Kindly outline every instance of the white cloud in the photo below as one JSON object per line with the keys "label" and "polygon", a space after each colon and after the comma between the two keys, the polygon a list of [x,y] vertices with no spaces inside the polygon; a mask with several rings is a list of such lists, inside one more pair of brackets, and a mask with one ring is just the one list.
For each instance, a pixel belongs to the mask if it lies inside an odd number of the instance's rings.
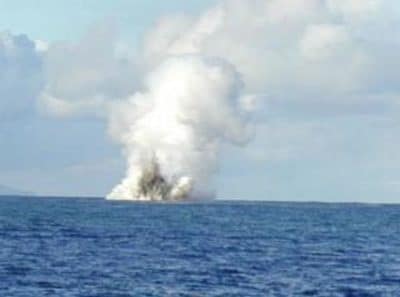
{"label": "white cloud", "polygon": [[136,68],[128,57],[120,56],[121,47],[117,40],[116,32],[111,24],[107,23],[97,24],[77,43],[58,42],[50,44],[44,55],[46,80],[46,85],[42,95],[40,105],[43,110],[55,115],[64,116],[75,114],[103,114],[108,101],[124,98],[133,92],[137,84],[136,79]]}
{"label": "white cloud", "polygon": [[35,48],[35,43],[24,35],[13,35],[7,32],[2,32],[0,35],[0,119],[5,120],[9,120],[17,118],[23,118],[33,112],[37,97],[42,87],[42,60]]}
{"label": "white cloud", "polygon": [[242,76],[245,84],[245,91],[250,94],[268,94],[284,101],[296,98],[300,102],[309,97],[313,105],[318,105],[318,98],[331,98],[344,104],[359,94],[366,97],[379,96],[381,92],[394,94],[399,93],[400,71],[398,66],[400,43],[396,41],[400,35],[399,27],[387,28],[387,19],[400,21],[400,17],[391,6],[394,1],[366,0],[269,0],[251,0],[247,1],[224,0],[198,16],[178,15],[164,16],[146,35],[137,55],[132,49],[121,46],[117,39],[115,30],[107,23],[97,24],[78,42],[74,44],[61,42],[44,46],[37,40],[36,47],[45,53],[46,85],[40,106],[54,115],[89,114],[104,114],[110,102],[116,99],[125,99],[142,87],[142,76],[154,69],[168,56],[192,54],[217,57],[231,63]]}
{"label": "white cloud", "polygon": [[[165,18],[151,30],[146,39],[143,56],[149,65],[155,65],[166,56],[192,53],[221,57],[232,63],[243,76],[249,93],[277,93],[285,95],[320,95],[328,92],[336,94],[337,100],[346,100],[347,94],[357,92],[366,92],[372,88],[382,88],[385,83],[375,74],[382,71],[380,65],[386,61],[383,52],[389,51],[392,57],[398,57],[400,44],[396,43],[399,29],[393,27],[391,32],[385,29],[386,16],[393,14],[387,7],[383,7],[378,0],[347,0],[329,1],[305,0],[287,1],[277,0],[265,1],[259,0],[241,1],[234,0],[222,2],[198,17],[192,18]],[[391,46],[381,46],[379,39],[375,38],[380,35],[391,41]],[[399,77],[399,69],[389,63],[385,71],[394,72]],[[395,82],[400,82],[398,77]]]}
{"label": "white cloud", "polygon": [[36,51],[41,52],[46,52],[48,50],[49,44],[48,42],[38,39],[34,40],[34,42]]}
{"label": "white cloud", "polygon": [[344,17],[349,21],[357,21],[364,20],[375,15],[382,8],[382,4],[383,0],[327,0],[327,5],[329,9],[333,12]]}
{"label": "white cloud", "polygon": [[315,25],[311,25],[307,27],[303,36],[300,42],[300,50],[304,57],[311,60],[315,59],[316,60],[333,58],[339,54],[348,54],[350,39],[348,33],[343,25],[319,24]]}

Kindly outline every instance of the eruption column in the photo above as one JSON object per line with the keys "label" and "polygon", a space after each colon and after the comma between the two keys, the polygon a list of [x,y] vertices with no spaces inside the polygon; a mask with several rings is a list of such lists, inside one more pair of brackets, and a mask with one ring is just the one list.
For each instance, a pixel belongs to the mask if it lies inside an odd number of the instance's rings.
{"label": "eruption column", "polygon": [[146,81],[144,91],[136,94],[114,107],[111,113],[110,131],[112,136],[123,145],[127,161],[127,176],[113,190],[107,198],[114,199],[137,200],[178,200],[190,198],[198,198],[200,192],[205,193],[217,168],[219,151],[223,142],[238,144],[244,143],[248,137],[248,128],[246,122],[246,113],[240,105],[242,82],[234,67],[220,59],[208,58],[200,56],[177,56],[168,59],[149,75]]}

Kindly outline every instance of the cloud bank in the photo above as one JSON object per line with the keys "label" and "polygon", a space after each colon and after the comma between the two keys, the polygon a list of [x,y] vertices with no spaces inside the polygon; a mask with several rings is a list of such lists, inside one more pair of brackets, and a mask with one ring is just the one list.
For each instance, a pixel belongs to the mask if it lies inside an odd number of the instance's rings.
{"label": "cloud bank", "polygon": [[[314,152],[316,146],[322,151],[338,144],[319,131],[332,131],[331,127],[315,127],[326,118],[355,117],[361,122],[363,116],[386,117],[398,117],[399,84],[400,16],[394,0],[370,0],[230,0],[222,1],[199,15],[172,15],[161,18],[143,37],[143,43],[136,48],[123,47],[115,29],[109,23],[97,24],[75,43],[60,42],[50,43],[29,40],[27,36],[15,36],[8,33],[0,38],[0,87],[1,102],[0,113],[12,117],[33,109],[36,104],[42,113],[57,117],[99,117],[109,122],[109,131],[114,140],[122,145],[127,161],[127,176],[110,196],[134,196],[139,163],[156,155],[162,172],[171,184],[179,184],[179,177],[193,176],[203,184],[216,170],[218,151],[222,143],[238,143],[238,138],[249,140],[247,128],[250,113],[256,111],[254,116],[260,127],[256,143],[249,147],[252,151],[247,154],[258,160],[289,159],[298,153],[288,138],[300,144],[302,152]],[[207,80],[215,72],[221,72],[223,77]],[[172,173],[168,171],[174,161],[178,164]],[[195,150],[205,154],[201,157],[193,157]],[[181,154],[174,153],[179,146],[183,146]],[[339,119],[328,123],[336,126]]]}
{"label": "cloud bank", "polygon": [[77,43],[56,42],[49,45],[45,53],[44,64],[46,84],[39,99],[42,111],[56,116],[67,117],[73,115],[93,115],[104,116],[110,103],[119,99],[124,99],[131,95],[137,86],[136,72],[137,68],[131,60],[118,54],[118,42],[116,29],[112,23],[106,22],[94,25]]}
{"label": "cloud bank", "polygon": [[36,49],[34,42],[24,35],[13,35],[8,32],[0,32],[0,121],[20,119],[32,115],[36,105],[36,101],[43,86],[42,65],[42,60],[40,55]]}
{"label": "cloud bank", "polygon": [[[142,88],[144,77],[169,57],[189,54],[219,58],[234,66],[243,79],[245,93],[258,94],[262,97],[290,104],[313,104],[313,111],[328,109],[349,110],[353,112],[361,112],[380,101],[384,104],[391,104],[398,93],[399,78],[398,51],[400,46],[397,41],[400,33],[397,29],[400,20],[394,1],[370,0],[366,1],[352,0],[329,1],[311,0],[282,1],[278,0],[255,0],[245,1],[231,0],[223,1],[198,16],[180,15],[163,17],[145,34],[143,44],[136,49],[129,49],[123,53],[119,52],[116,32],[103,25],[93,29],[76,44],[56,44],[51,46],[46,57],[47,85],[42,97],[43,106],[51,113],[63,115],[78,113],[103,113],[109,102],[113,100],[126,98]],[[378,97],[383,100],[370,100]]]}

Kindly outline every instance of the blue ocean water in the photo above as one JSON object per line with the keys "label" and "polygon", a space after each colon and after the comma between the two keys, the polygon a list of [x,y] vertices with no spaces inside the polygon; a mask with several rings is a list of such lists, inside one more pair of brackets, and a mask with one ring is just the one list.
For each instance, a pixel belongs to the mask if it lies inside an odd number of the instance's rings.
{"label": "blue ocean water", "polygon": [[106,297],[139,296],[400,296],[400,206],[378,205],[295,203],[238,203],[231,202],[164,204],[151,204],[112,202],[98,199],[22,198],[2,197],[0,201],[0,296],[102,296]]}

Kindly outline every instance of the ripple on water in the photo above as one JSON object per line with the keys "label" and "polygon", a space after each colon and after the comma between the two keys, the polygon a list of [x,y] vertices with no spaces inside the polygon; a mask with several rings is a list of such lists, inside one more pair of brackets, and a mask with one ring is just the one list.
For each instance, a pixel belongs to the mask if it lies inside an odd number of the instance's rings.
{"label": "ripple on water", "polygon": [[398,206],[329,205],[319,204],[259,203],[154,204],[109,202],[98,199],[45,199],[1,198],[0,206],[0,296],[106,296],[339,296],[400,296],[400,219]]}

